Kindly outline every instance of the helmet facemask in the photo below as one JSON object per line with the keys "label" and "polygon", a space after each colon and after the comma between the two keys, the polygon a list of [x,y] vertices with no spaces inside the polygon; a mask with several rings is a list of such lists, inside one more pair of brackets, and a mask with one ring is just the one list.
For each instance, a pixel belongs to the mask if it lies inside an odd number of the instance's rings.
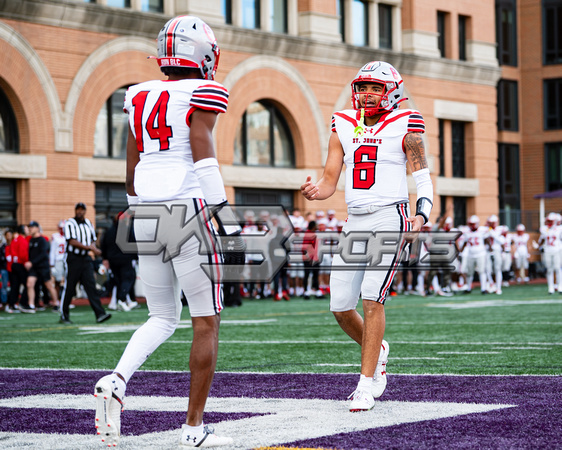
{"label": "helmet facemask", "polygon": [[[362,81],[354,81],[352,84],[352,102],[354,110],[359,110],[364,109],[364,114],[366,117],[370,117],[387,112],[389,112],[389,97],[396,88],[395,84],[390,82],[385,84],[382,80],[364,80]],[[383,91],[381,95],[371,92],[364,92],[360,91],[361,85],[366,84],[367,83],[379,84],[383,86]],[[368,107],[369,97],[380,98],[376,106]],[[365,100],[363,104],[361,100],[364,96]]]}

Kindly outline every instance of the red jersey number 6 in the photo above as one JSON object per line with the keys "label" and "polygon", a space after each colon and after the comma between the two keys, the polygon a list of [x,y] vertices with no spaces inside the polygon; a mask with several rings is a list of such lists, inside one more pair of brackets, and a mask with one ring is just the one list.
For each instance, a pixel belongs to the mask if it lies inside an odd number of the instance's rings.
{"label": "red jersey number 6", "polygon": [[375,168],[377,157],[378,146],[361,146],[354,152],[353,183],[353,189],[369,189],[375,184]]}

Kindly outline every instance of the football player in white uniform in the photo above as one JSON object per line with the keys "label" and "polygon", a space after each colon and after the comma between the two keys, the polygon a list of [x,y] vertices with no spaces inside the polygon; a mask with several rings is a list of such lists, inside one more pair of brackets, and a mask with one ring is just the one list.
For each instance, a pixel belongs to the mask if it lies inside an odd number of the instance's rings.
{"label": "football player in white uniform", "polygon": [[503,280],[502,269],[502,249],[501,228],[498,226],[499,222],[497,215],[491,215],[487,221],[488,230],[486,236],[487,250],[486,266],[487,278],[489,281],[489,288],[491,293],[493,281],[495,281],[495,290],[498,295],[502,294],[502,284]]}
{"label": "football player in white uniform", "polygon": [[517,274],[516,283],[529,282],[528,272],[530,254],[528,249],[528,245],[530,237],[528,233],[526,233],[526,229],[524,224],[519,224],[516,228],[516,234],[512,236],[511,242],[514,247],[513,260]]}
{"label": "football player in white uniform", "polygon": [[[199,18],[192,16],[178,16],[168,21],[158,34],[158,64],[168,80],[153,80],[129,87],[125,99],[124,110],[128,112],[130,129],[127,146],[127,196],[130,204],[141,210],[143,204],[186,207],[185,224],[209,204],[215,214],[221,235],[235,233],[229,240],[236,249],[231,253],[224,253],[225,264],[243,264],[244,252],[240,229],[225,228],[223,224],[235,222],[235,218],[226,200],[226,194],[215,153],[212,133],[218,114],[227,111],[228,91],[213,79],[219,60],[219,49],[211,28]],[[200,254],[198,238],[192,237],[182,245],[178,255],[164,262],[162,254],[139,254],[139,269],[144,285],[149,313],[149,320],[135,332],[113,373],[100,379],[96,385],[96,429],[108,445],[117,444],[120,432],[120,412],[126,385],[133,374],[157,348],[173,334],[179,322],[182,308],[180,289],[187,297],[193,328],[193,338],[189,363],[191,373],[186,424],[183,425],[179,445],[185,447],[212,447],[232,444],[233,439],[217,436],[211,427],[203,424],[203,412],[214,375],[217,357],[220,313],[223,308],[222,286],[208,278],[201,266],[212,261],[219,263],[222,257],[216,250],[214,255]],[[155,239],[156,221],[136,217],[134,223],[136,240],[141,242]],[[156,239],[165,247],[174,231],[156,234]],[[206,222],[205,230],[211,248],[217,248],[210,224]]]}
{"label": "football player in white uniform", "polygon": [[[66,240],[64,233],[65,220],[61,220],[58,224],[58,232],[52,234],[50,242],[50,248],[49,261],[53,283],[57,291],[59,298],[65,281],[65,266]],[[58,298],[57,303],[58,305]]]}
{"label": "football player in white uniform", "polygon": [[502,263],[503,285],[505,287],[509,286],[510,274],[512,266],[512,254],[511,250],[512,246],[512,236],[509,232],[509,226],[503,225],[498,227],[500,230],[500,235],[499,239],[501,244],[502,252]]}
{"label": "football player in white uniform", "polygon": [[467,272],[467,284],[468,288],[467,292],[470,293],[472,289],[472,285],[475,271],[478,272],[481,285],[481,293],[486,294],[487,290],[486,259],[486,250],[485,241],[488,230],[484,227],[479,227],[480,221],[477,215],[472,215],[467,223],[469,228],[463,235],[459,244],[461,253],[465,248],[467,249],[466,258],[467,264],[466,268]]}
{"label": "football player in white uniform", "polygon": [[556,226],[557,220],[556,213],[550,212],[545,220],[545,226],[541,228],[541,234],[538,243],[542,253],[542,259],[545,266],[547,275],[548,293],[553,294],[555,290],[555,273],[556,275],[556,282],[558,286],[558,291],[562,293],[562,286],[560,260],[561,232],[560,228]]}
{"label": "football player in white uniform", "polygon": [[[433,199],[433,189],[421,134],[425,131],[424,120],[419,111],[398,108],[403,100],[404,81],[394,67],[386,62],[374,61],[363,66],[351,83],[353,109],[333,113],[327,160],[322,177],[314,184],[308,176],[301,188],[302,195],[309,200],[321,200],[329,198],[335,191],[344,163],[346,167],[345,186],[345,197],[348,208],[348,219],[343,228],[343,233],[387,231],[418,231],[429,220]],[[386,386],[386,363],[388,356],[388,344],[383,340],[385,328],[384,304],[406,244],[402,239],[395,255],[384,255],[382,262],[386,270],[333,270],[346,266],[340,254],[334,256],[330,284],[331,297],[330,308],[343,330],[361,346],[361,375],[357,388],[351,396],[350,411],[370,410],[375,404],[374,398],[380,397]],[[418,196],[415,213],[410,216],[408,208],[408,194],[406,172],[406,163],[410,165],[417,187]],[[364,318],[355,310],[360,296],[362,297]]]}

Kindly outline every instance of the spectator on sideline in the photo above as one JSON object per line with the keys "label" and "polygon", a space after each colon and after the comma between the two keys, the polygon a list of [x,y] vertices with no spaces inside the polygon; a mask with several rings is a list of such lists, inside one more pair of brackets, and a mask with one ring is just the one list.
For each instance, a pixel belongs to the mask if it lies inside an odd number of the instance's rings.
{"label": "spectator on sideline", "polygon": [[111,318],[111,314],[106,313],[101,304],[100,297],[96,287],[93,262],[89,253],[92,252],[98,256],[102,254],[95,244],[97,238],[94,227],[86,216],[86,205],[80,202],[75,205],[75,216],[66,220],[64,229],[67,242],[66,256],[67,276],[62,298],[60,323],[67,324],[72,324],[69,317],[69,308],[76,291],[76,286],[79,281],[85,289],[90,304],[95,314],[97,323],[101,323]]}
{"label": "spectator on sideline", "polygon": [[0,245],[0,284],[1,282],[0,291],[0,309],[5,309],[8,305],[8,292],[9,274],[8,270],[7,249],[8,246],[11,241],[11,236],[9,241],[8,236],[9,230],[6,230],[0,238],[3,241]]}
{"label": "spectator on sideline", "polygon": [[26,227],[23,225],[19,225],[16,232],[14,232],[13,239],[11,243],[12,269],[12,277],[10,281],[10,310],[19,310],[21,308],[27,308],[28,300],[26,286],[28,273],[24,265],[28,260],[28,253],[29,245],[26,236]]}
{"label": "spectator on sideline", "polygon": [[5,306],[4,311],[7,313],[19,313],[19,309],[15,308],[12,304],[12,298],[11,291],[13,284],[14,286],[12,271],[12,262],[13,258],[11,245],[13,240],[14,235],[14,231],[10,229],[6,229],[4,232],[4,236],[6,243],[4,250],[6,261],[6,267],[8,274],[8,281],[11,287],[9,292],[7,292],[7,303]]}
{"label": "spectator on sideline", "polygon": [[[133,253],[124,253],[117,243],[117,231],[120,218],[124,212],[120,212],[114,216],[112,225],[105,231],[101,244],[101,249],[104,266],[110,269],[115,281],[116,289],[116,308],[125,311],[130,311],[134,305],[132,301],[127,298],[136,278],[136,272],[133,266],[133,262],[138,256]],[[134,236],[131,229],[131,234],[129,242],[134,241]]]}
{"label": "spectator on sideline", "polygon": [[21,309],[22,312],[29,313],[35,313],[37,309],[35,305],[36,284],[39,280],[40,285],[45,286],[50,296],[54,306],[58,306],[59,304],[57,293],[51,280],[49,261],[49,254],[50,250],[48,241],[41,235],[41,231],[39,223],[35,221],[31,221],[28,226],[30,232],[29,251],[29,260],[25,263],[25,267],[28,271],[27,286],[28,300],[29,304],[26,309]]}

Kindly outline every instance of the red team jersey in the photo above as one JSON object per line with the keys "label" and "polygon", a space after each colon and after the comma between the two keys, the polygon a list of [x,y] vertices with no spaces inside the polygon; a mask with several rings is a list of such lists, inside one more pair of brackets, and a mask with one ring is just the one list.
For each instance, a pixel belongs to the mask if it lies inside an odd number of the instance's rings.
{"label": "red team jersey", "polygon": [[344,162],[346,166],[345,191],[346,204],[351,207],[382,206],[408,202],[408,192],[406,174],[406,165],[407,159],[403,146],[405,135],[412,132],[424,133],[425,129],[423,117],[418,111],[407,109],[399,109],[382,116],[374,126],[364,126],[364,131],[362,135],[356,135],[355,131],[359,121],[359,111],[351,110],[338,111],[333,114],[331,130],[337,133],[344,151]]}
{"label": "red team jersey", "polygon": [[189,138],[192,112],[197,108],[218,113],[226,112],[229,92],[220,84],[214,81],[198,79],[184,79],[175,81],[154,80],[132,86],[127,91],[125,98],[124,109],[129,115],[129,124],[135,137],[140,156],[140,161],[135,168],[134,188],[141,202],[150,202],[204,197],[194,170],[194,165]]}

